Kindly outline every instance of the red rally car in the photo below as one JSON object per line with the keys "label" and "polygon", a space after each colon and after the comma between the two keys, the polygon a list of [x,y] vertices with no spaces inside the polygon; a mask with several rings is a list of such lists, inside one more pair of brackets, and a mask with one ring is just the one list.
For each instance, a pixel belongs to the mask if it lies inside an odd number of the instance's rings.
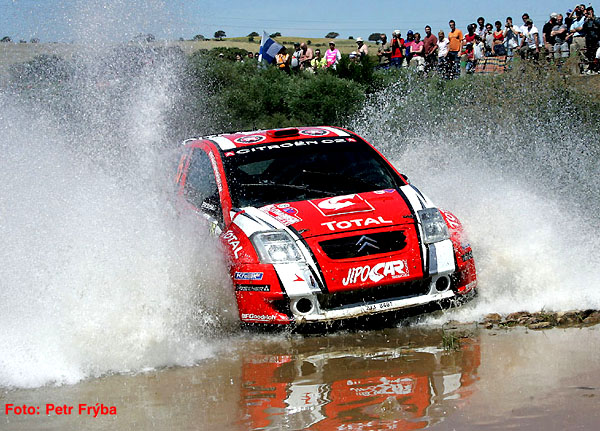
{"label": "red rally car", "polygon": [[231,276],[242,323],[282,325],[328,322],[381,313],[396,312],[436,304],[455,304],[474,297],[476,290],[476,273],[471,249],[459,221],[452,213],[439,209],[388,162],[374,147],[352,132],[337,127],[305,127],[224,134],[186,140],[177,175],[178,190],[184,204],[208,220],[214,233],[220,237],[229,258]]}

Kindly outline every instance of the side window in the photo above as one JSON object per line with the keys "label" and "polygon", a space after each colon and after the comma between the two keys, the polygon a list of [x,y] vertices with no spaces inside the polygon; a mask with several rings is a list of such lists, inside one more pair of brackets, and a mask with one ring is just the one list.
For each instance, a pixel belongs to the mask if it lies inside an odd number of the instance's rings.
{"label": "side window", "polygon": [[207,154],[199,149],[195,149],[192,154],[184,188],[184,195],[188,201],[201,210],[216,217],[220,220],[222,215],[217,185],[211,163]]}

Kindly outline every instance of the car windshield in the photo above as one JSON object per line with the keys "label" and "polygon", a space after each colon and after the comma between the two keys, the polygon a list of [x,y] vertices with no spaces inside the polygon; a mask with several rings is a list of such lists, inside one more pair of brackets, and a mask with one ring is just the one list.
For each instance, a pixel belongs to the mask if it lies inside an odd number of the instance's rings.
{"label": "car windshield", "polygon": [[343,139],[318,139],[303,141],[292,141],[281,144],[252,147],[225,153],[224,164],[233,206],[239,208],[249,206],[260,207],[270,204],[320,198],[387,189],[397,189],[399,181],[395,173],[381,156],[366,143],[355,138]]}

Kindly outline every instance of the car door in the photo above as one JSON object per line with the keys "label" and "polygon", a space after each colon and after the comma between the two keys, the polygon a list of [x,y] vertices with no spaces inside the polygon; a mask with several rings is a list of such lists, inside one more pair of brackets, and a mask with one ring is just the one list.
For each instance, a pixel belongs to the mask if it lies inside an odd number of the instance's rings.
{"label": "car door", "polygon": [[217,234],[221,232],[223,228],[223,212],[216,179],[209,156],[200,148],[192,148],[184,163],[187,168],[183,180],[183,185],[182,194],[186,201],[194,207],[197,211],[211,222],[211,229],[217,229]]}

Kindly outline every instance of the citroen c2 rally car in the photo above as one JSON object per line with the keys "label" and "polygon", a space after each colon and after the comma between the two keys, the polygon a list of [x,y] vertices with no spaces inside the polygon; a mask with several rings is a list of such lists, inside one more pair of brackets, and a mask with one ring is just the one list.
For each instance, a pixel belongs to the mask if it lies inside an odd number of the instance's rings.
{"label": "citroen c2 rally car", "polygon": [[213,232],[219,236],[227,253],[241,321],[246,324],[298,325],[334,321],[391,312],[403,312],[423,306],[459,303],[471,298],[476,292],[476,274],[471,247],[465,237],[459,220],[450,212],[439,209],[388,162],[374,147],[352,132],[336,127],[305,127],[215,135],[186,140],[176,179],[179,194],[184,205],[207,219]]}

